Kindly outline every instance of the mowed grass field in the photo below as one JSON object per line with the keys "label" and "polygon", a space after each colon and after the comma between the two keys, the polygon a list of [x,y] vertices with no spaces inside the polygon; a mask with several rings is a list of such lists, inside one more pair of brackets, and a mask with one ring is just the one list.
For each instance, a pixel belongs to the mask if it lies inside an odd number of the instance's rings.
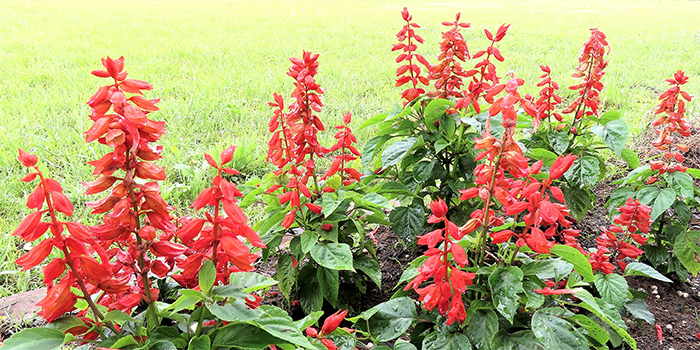
{"label": "mowed grass field", "polygon": [[[29,275],[15,273],[14,261],[23,246],[10,234],[28,210],[22,205],[31,186],[17,181],[26,171],[16,160],[17,147],[37,154],[52,176],[59,180],[76,206],[78,218],[86,218],[85,201],[97,199],[84,196],[80,182],[93,180],[87,161],[99,158],[109,149],[97,143],[85,144],[82,133],[91,126],[85,101],[106,81],[89,75],[90,70],[101,68],[100,57],[125,55],[129,77],[148,81],[155,87],[145,97],[162,99],[154,118],[167,121],[168,134],[162,138],[164,164],[169,175],[163,186],[166,200],[178,207],[187,207],[210,177],[201,153],[216,153],[232,142],[239,146],[238,166],[252,175],[264,169],[264,163],[253,161],[265,156],[268,124],[271,111],[267,104],[275,90],[287,98],[293,86],[286,74],[290,57],[299,57],[304,49],[321,54],[318,81],[326,90],[322,117],[330,130],[347,110],[354,114],[354,125],[399,103],[399,89],[394,88],[395,54],[389,51],[402,24],[400,10],[406,5],[422,28],[417,31],[427,42],[418,50],[434,63],[443,21],[452,21],[457,11],[473,27],[463,32],[472,53],[485,47],[484,27],[494,30],[503,23],[512,23],[509,33],[499,46],[507,61],[497,65],[501,76],[510,70],[527,81],[521,91],[536,95],[540,64],[549,64],[565,98],[574,96],[565,88],[576,82],[570,75],[591,27],[597,27],[607,34],[611,48],[603,95],[605,110],[620,109],[636,133],[645,129],[657,95],[665,89],[664,79],[683,68],[691,80],[686,89],[692,94],[700,94],[700,1],[453,1],[445,2],[359,1],[62,1],[0,2],[0,151],[0,276],[0,295],[13,293],[27,286]],[[369,139],[371,130],[357,131],[360,144]],[[698,101],[690,106],[690,115],[699,115]],[[322,138],[329,144],[334,132],[328,131]]]}

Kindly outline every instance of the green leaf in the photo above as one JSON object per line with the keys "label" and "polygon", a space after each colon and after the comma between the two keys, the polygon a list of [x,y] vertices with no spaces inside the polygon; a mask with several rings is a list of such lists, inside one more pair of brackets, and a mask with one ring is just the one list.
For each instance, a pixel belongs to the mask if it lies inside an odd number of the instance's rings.
{"label": "green leaf", "polygon": [[676,256],[687,270],[694,275],[697,276],[700,271],[700,247],[697,243],[700,238],[700,231],[681,232],[676,238],[673,246],[673,250]]}
{"label": "green leaf", "polygon": [[562,191],[565,197],[566,203],[571,215],[578,220],[584,217],[592,207],[596,200],[592,200],[590,192],[586,189],[577,188],[561,187]]}
{"label": "green leaf", "polygon": [[323,295],[321,291],[317,276],[316,269],[312,264],[305,264],[299,274],[298,280],[299,286],[299,298],[302,309],[306,314],[309,314],[321,310],[323,305]]}
{"label": "green leaf", "polygon": [[593,282],[595,278],[594,273],[593,275],[592,267],[587,258],[578,250],[572,247],[564,245],[556,245],[549,250],[554,254],[558,255],[564,260],[574,265],[575,271],[579,273],[583,278],[584,282]]}
{"label": "green leaf", "polygon": [[212,347],[219,348],[219,347],[228,349],[233,347],[247,349],[262,349],[271,344],[279,345],[285,342],[281,339],[274,337],[263,329],[251,324],[241,323],[235,323],[222,327],[216,334],[212,343]]}
{"label": "green leaf", "polygon": [[411,137],[404,140],[397,141],[386,148],[382,154],[381,160],[382,164],[382,168],[387,168],[400,162],[410,150],[418,139],[415,137]]}
{"label": "green leaf", "polygon": [[525,293],[526,302],[525,303],[525,307],[528,309],[537,309],[542,306],[545,300],[545,296],[534,291],[536,289],[540,289],[540,286],[539,286],[533,282],[529,281],[524,281],[523,286]]}
{"label": "green leaf", "polygon": [[369,193],[362,197],[365,201],[366,201],[373,204],[378,207],[385,208],[389,209],[393,207],[389,201],[383,196],[379,194],[375,193]]}
{"label": "green leaf", "polygon": [[606,206],[611,213],[614,210],[616,210],[625,203],[627,199],[636,197],[636,193],[633,189],[626,187],[620,187],[611,193],[610,197],[606,203]]}
{"label": "green leaf", "polygon": [[230,275],[228,285],[214,288],[215,292],[214,293],[216,296],[216,290],[228,286],[234,286],[244,292],[248,293],[267,288],[277,284],[278,283],[275,279],[253,272],[235,272]]}
{"label": "green leaf", "polygon": [[198,336],[191,339],[188,346],[188,350],[210,350],[211,346],[211,342],[210,338],[206,335],[200,335],[202,336]]}
{"label": "green leaf", "polygon": [[245,303],[245,298],[235,300],[233,303],[228,303],[223,305],[219,305],[216,303],[208,303],[207,308],[212,314],[223,321],[232,322],[248,322],[254,320],[262,315],[259,309],[252,309],[247,307]]}
{"label": "green leaf", "polygon": [[303,319],[295,321],[296,328],[302,330],[317,323],[319,319],[324,315],[323,311],[316,311],[304,317]]}
{"label": "green leaf", "polygon": [[59,318],[46,325],[46,328],[55,329],[64,332],[69,329],[74,327],[85,326],[85,323],[79,318],[75,316],[68,315]]}
{"label": "green leaf", "polygon": [[591,131],[602,139],[605,143],[615,155],[620,156],[625,146],[629,133],[629,129],[626,122],[621,119],[614,119],[616,120],[611,120],[603,125],[596,125],[591,127]]}
{"label": "green leaf", "polygon": [[494,311],[489,309],[480,309],[475,311],[468,324],[467,334],[472,341],[473,345],[478,349],[488,349],[495,333],[499,330],[498,317]]}
{"label": "green leaf", "polygon": [[634,169],[628,173],[626,177],[620,180],[617,180],[612,183],[617,184],[621,184],[623,185],[635,181],[639,179],[646,179],[646,177],[651,175],[655,172],[651,170],[649,165],[643,165],[645,166],[640,166]]}
{"label": "green leaf", "polygon": [[424,350],[455,350],[472,349],[472,345],[469,341],[468,337],[460,333],[443,333],[435,332],[423,339],[422,348]]}
{"label": "green leaf", "polygon": [[689,168],[685,171],[694,178],[699,179],[700,177],[700,169],[693,168]]}
{"label": "green leaf", "polygon": [[637,200],[638,198],[642,204],[650,206],[659,195],[660,189],[656,187],[644,187],[637,192],[636,196]]}
{"label": "green leaf", "polygon": [[598,158],[591,156],[586,155],[577,158],[565,174],[566,179],[577,186],[580,187],[590,188],[596,185],[600,176],[600,167]]}
{"label": "green leaf", "polygon": [[606,344],[609,339],[607,332],[599,325],[588,317],[582,314],[577,314],[567,319],[576,323],[585,330],[587,335],[602,345]]}
{"label": "green leaf", "polygon": [[375,259],[365,256],[355,257],[354,264],[354,268],[363,272],[381,289],[381,283],[382,275],[379,264]]}
{"label": "green leaf", "polygon": [[201,302],[205,298],[203,294],[199,291],[187,289],[181,289],[180,292],[181,296],[170,306],[166,309],[171,309],[175,313],[185,309],[192,309],[197,303]]}
{"label": "green leaf", "polygon": [[306,230],[302,232],[301,237],[301,247],[302,251],[304,254],[308,253],[311,249],[318,241],[319,237],[319,233],[315,231],[310,230]]}
{"label": "green leaf", "polygon": [[634,262],[627,265],[623,276],[630,276],[634,275],[643,276],[659,280],[665,282],[672,283],[672,281],[660,273],[650,266],[643,263],[638,262]]}
{"label": "green leaf", "polygon": [[187,341],[176,327],[160,326],[150,333],[148,338],[152,343],[159,342],[163,343],[162,344],[159,349],[170,349],[175,350],[178,348],[185,348],[187,345]]}
{"label": "green leaf", "polygon": [[132,345],[138,345],[138,342],[134,339],[132,335],[127,335],[129,336],[122,336],[112,344],[111,343],[110,348],[114,348],[119,349]]}
{"label": "green leaf", "polygon": [[547,166],[551,166],[556,159],[559,157],[554,153],[546,149],[540,148],[535,148],[537,149],[532,149],[528,151],[528,155],[532,160],[537,160],[543,159],[543,164]]}
{"label": "green leaf", "polygon": [[572,317],[574,314],[562,308],[545,308],[537,311],[533,314],[531,324],[532,330],[537,339],[544,345],[546,349],[569,350],[589,350],[588,342],[583,334],[577,329],[572,327],[570,323],[563,318],[568,317]]}
{"label": "green leaf", "polygon": [[208,259],[206,259],[203,264],[200,270],[198,275],[199,279],[199,286],[201,290],[204,294],[208,295],[212,288],[214,284],[216,277],[216,269],[212,261]]}
{"label": "green leaf", "polygon": [[508,334],[508,330],[502,330],[495,334],[494,338],[491,344],[491,349],[496,350],[546,350],[544,346],[539,341],[531,330],[524,330]]}
{"label": "green leaf", "polygon": [[438,153],[447,147],[450,143],[446,140],[441,138],[436,141],[434,145],[435,149],[435,153]]}
{"label": "green leaf", "polygon": [[376,306],[377,312],[369,318],[369,328],[373,336],[379,341],[389,341],[397,338],[405,333],[417,317],[416,307],[412,299],[405,297],[393,299]]}
{"label": "green leaf", "polygon": [[369,118],[362,123],[358,129],[359,130],[367,127],[381,122],[389,118],[387,113],[382,113],[380,114],[379,114]]}
{"label": "green leaf", "polygon": [[394,349],[392,350],[416,350],[418,349],[414,345],[407,341],[402,339],[398,339],[395,343],[394,345]]}
{"label": "green leaf", "polygon": [[683,226],[687,226],[691,218],[690,207],[685,202],[677,200],[672,206],[672,210],[673,209],[679,221]]}
{"label": "green leaf", "polygon": [[672,188],[674,189],[676,193],[683,197],[688,198],[692,198],[694,194],[694,187],[693,180],[691,176],[684,172],[676,171],[676,172],[668,174],[668,179]]}
{"label": "green leaf", "polygon": [[570,140],[567,131],[561,132],[551,132],[547,134],[548,140],[551,146],[555,153],[559,155],[563,155],[569,147]]}
{"label": "green leaf", "polygon": [[367,169],[369,168],[377,153],[386,142],[390,139],[390,135],[380,135],[374,137],[366,142],[361,152],[361,161],[363,169]]}
{"label": "green leaf", "polygon": [[355,271],[353,267],[353,260],[352,253],[349,246],[343,243],[335,243],[321,242],[312,247],[310,251],[310,255],[315,261],[315,262],[324,267],[337,270],[348,270]]}
{"label": "green leaf", "polygon": [[424,208],[419,204],[413,203],[408,206],[398,207],[391,211],[389,215],[389,219],[392,223],[392,229],[395,234],[406,241],[413,242],[416,240],[415,236],[421,233],[425,218]]}
{"label": "green leaf", "polygon": [[8,339],[4,343],[0,348],[4,350],[60,350],[63,346],[65,335],[59,330],[47,328],[29,328],[14,334]]}
{"label": "green leaf", "polygon": [[435,123],[446,110],[450,107],[454,105],[454,103],[448,100],[444,99],[434,99],[428,103],[424,110],[424,116],[426,127],[430,130],[435,130]]}
{"label": "green leaf", "polygon": [[644,245],[644,257],[655,266],[657,267],[666,261],[669,257],[669,253],[668,249],[664,246],[648,245]]}
{"label": "green leaf", "polygon": [[524,292],[522,281],[524,276],[522,270],[515,266],[509,267],[498,267],[489,277],[489,284],[492,290],[491,296],[493,304],[498,312],[508,320],[512,325],[514,316],[517,310],[519,303],[519,298],[517,294]]}
{"label": "green leaf", "polygon": [[600,273],[595,276],[595,285],[602,298],[607,301],[616,306],[622,306],[627,299],[627,292],[629,287],[626,280],[621,276],[617,274],[604,274]]}
{"label": "green leaf", "polygon": [[434,166],[436,161],[432,161],[421,161],[414,165],[413,170],[413,176],[416,181],[423,182],[427,181],[430,177]]}
{"label": "green leaf", "polygon": [[256,323],[268,333],[277,338],[285,340],[289,343],[309,349],[314,349],[307,339],[296,326],[294,322],[286,311],[276,307],[267,305],[261,305],[260,308],[264,314],[256,320]]}
{"label": "green leaf", "polygon": [[292,289],[296,284],[296,279],[298,271],[293,265],[293,257],[289,254],[283,254],[279,256],[278,261],[276,267],[275,279],[279,282],[279,286],[280,290],[287,300],[288,302],[290,297]]}
{"label": "green leaf", "polygon": [[317,268],[317,277],[321,291],[322,295],[326,298],[333,307],[336,307],[340,283],[338,270],[330,269],[322,267]]}
{"label": "green leaf", "polygon": [[655,319],[654,315],[650,312],[647,304],[643,300],[637,299],[633,299],[625,303],[625,308],[637,319],[645,320],[648,324],[653,325],[655,324]]}
{"label": "green leaf", "polygon": [[600,124],[608,126],[606,125],[611,121],[621,119],[621,113],[618,111],[613,110],[607,112],[600,116],[599,120]]}
{"label": "green leaf", "polygon": [[655,221],[661,214],[671,207],[672,204],[676,201],[677,197],[675,190],[671,188],[665,188],[660,191],[658,197],[654,200],[654,204],[652,206],[651,217],[651,221]]}
{"label": "green leaf", "polygon": [[620,155],[622,159],[626,162],[631,169],[635,169],[639,167],[640,161],[638,155],[633,150],[625,148],[626,149],[623,149]]}
{"label": "green leaf", "polygon": [[121,311],[117,310],[112,310],[104,315],[104,316],[103,322],[107,322],[109,321],[114,322],[119,324],[123,324],[125,322],[138,322],[138,321],[129,315]]}
{"label": "green leaf", "polygon": [[328,193],[324,193],[322,197],[322,213],[324,217],[328,217],[336,211],[345,198],[345,196],[341,194],[341,198],[336,199],[335,194]]}

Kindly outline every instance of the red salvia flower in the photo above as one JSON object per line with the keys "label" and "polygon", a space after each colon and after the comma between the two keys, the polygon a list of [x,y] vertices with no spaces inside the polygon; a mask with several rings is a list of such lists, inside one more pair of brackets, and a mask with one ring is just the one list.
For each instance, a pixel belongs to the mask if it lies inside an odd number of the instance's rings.
{"label": "red salvia flower", "polygon": [[348,112],[343,118],[344,125],[336,126],[337,132],[334,137],[338,140],[328,151],[333,152],[340,150],[340,154],[335,156],[335,158],[327,172],[322,178],[324,180],[338,173],[342,174],[341,175],[343,185],[348,185],[354,182],[359,182],[361,178],[361,174],[355,169],[347,166],[348,162],[358,159],[360,153],[354,145],[358,141],[348,125],[351,121],[351,114]]}
{"label": "red salvia flower", "polygon": [[460,62],[464,62],[470,58],[470,56],[467,45],[460,31],[463,28],[470,28],[470,23],[460,22],[461,13],[457,13],[453,22],[442,22],[444,26],[450,27],[450,30],[442,33],[442,41],[440,45],[441,52],[437,58],[439,62],[435,65],[430,67],[428,78],[433,81],[436,91],[430,94],[440,98],[448,98],[453,97],[460,98],[464,95],[459,91],[463,85],[463,78],[469,77],[468,73],[463,70]]}
{"label": "red salvia flower", "polygon": [[[460,268],[466,266],[468,261],[464,248],[455,242],[463,237],[464,233],[453,223],[446,218],[448,208],[444,201],[439,199],[430,203],[432,213],[428,220],[429,223],[444,223],[444,228],[435,230],[419,237],[418,244],[429,246],[428,250],[423,254],[429,257],[419,269],[419,274],[403,290],[414,289],[420,296],[419,300],[424,302],[423,307],[428,310],[432,310],[437,307],[441,315],[446,316],[448,325],[456,321],[461,324],[466,318],[465,307],[461,301],[462,295],[466,290],[466,286],[471,284],[476,274],[463,271],[450,263],[450,255]],[[428,281],[432,276],[433,282],[424,287],[419,287],[423,282]],[[437,248],[442,244],[442,249]]]}
{"label": "red salvia flower", "polygon": [[581,83],[570,87],[571,90],[578,90],[578,96],[569,107],[565,109],[562,113],[574,113],[575,120],[579,120],[584,116],[594,116],[598,117],[600,102],[599,94],[603,87],[601,79],[605,73],[603,72],[608,62],[603,58],[609,49],[605,34],[596,28],[592,28],[590,37],[583,47],[579,59],[579,64],[572,76],[575,78],[584,78]]}
{"label": "red salvia flower", "polygon": [[679,138],[690,136],[690,125],[685,118],[686,109],[685,104],[694,98],[686,92],[681,90],[681,86],[688,82],[688,78],[681,69],[675,73],[673,78],[665,80],[672,86],[667,91],[661,94],[659,98],[661,101],[659,105],[655,107],[654,115],[661,115],[654,121],[653,125],[660,128],[654,131],[658,134],[657,139],[651,143],[657,149],[663,152],[665,161],[654,161],[650,163],[652,170],[656,170],[661,174],[667,172],[671,173],[677,171],[685,172],[687,169],[682,163],[684,159],[683,153],[689,151],[689,146],[683,142],[679,142]]}
{"label": "red salvia flower", "polygon": [[536,115],[533,119],[533,129],[537,129],[541,121],[546,119],[550,122],[553,116],[556,120],[561,122],[564,118],[560,114],[554,111],[556,106],[562,103],[562,100],[560,96],[556,94],[556,90],[559,90],[559,86],[551,77],[551,70],[549,66],[544,65],[540,65],[540,69],[545,73],[540,76],[541,81],[536,85],[541,88],[539,94],[539,98],[535,101],[534,106],[536,111]]}
{"label": "red salvia flower", "polygon": [[[488,103],[493,103],[493,90],[490,89],[495,85],[499,83],[500,79],[496,74],[496,68],[491,59],[492,57],[501,62],[505,61],[499,49],[493,45],[504,38],[510,25],[501,25],[494,36],[489,30],[485,29],[485,34],[487,38],[491,43],[487,49],[479,51],[473,55],[474,59],[484,56],[483,60],[477,63],[474,69],[467,72],[466,75],[472,77],[472,81],[469,84],[467,90],[462,93],[463,97],[456,102],[455,108],[467,108],[470,104],[478,114],[482,111],[478,101],[482,95]],[[485,93],[490,90],[492,94]]]}
{"label": "red salvia flower", "polygon": [[423,43],[424,41],[419,35],[415,33],[415,29],[421,27],[412,21],[412,16],[404,6],[402,13],[403,20],[406,22],[402,29],[396,35],[399,42],[393,46],[392,51],[402,50],[402,52],[396,59],[397,63],[406,62],[397,69],[396,78],[396,87],[402,86],[410,82],[412,84],[402,92],[401,97],[404,101],[404,106],[412,101],[417,97],[425,93],[425,89],[420,86],[429,86],[429,79],[421,74],[421,69],[417,62],[424,66],[429,70],[431,65],[428,62],[422,55],[415,53],[417,49],[417,43]]}

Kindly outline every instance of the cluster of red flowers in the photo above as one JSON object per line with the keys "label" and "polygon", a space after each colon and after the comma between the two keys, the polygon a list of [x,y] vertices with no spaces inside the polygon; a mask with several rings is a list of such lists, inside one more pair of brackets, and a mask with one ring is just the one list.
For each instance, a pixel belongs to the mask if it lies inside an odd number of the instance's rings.
{"label": "cluster of red flowers", "polygon": [[560,113],[554,112],[555,106],[562,103],[561,97],[557,95],[555,91],[559,89],[559,85],[551,79],[551,70],[549,66],[544,65],[540,65],[541,70],[545,73],[540,77],[541,81],[537,85],[538,87],[542,87],[539,94],[539,98],[534,103],[536,114],[533,118],[533,128],[537,129],[541,121],[545,119],[550,120],[552,116],[558,121],[562,122],[563,118]]}
{"label": "cluster of red flowers", "polygon": [[[295,79],[295,89],[291,95],[294,100],[286,112],[283,98],[275,92],[274,101],[268,104],[276,109],[268,126],[272,135],[268,145],[268,160],[278,167],[274,174],[281,178],[285,175],[289,177],[289,181],[284,184],[273,185],[265,192],[270,194],[282,188],[282,193],[278,195],[280,204],[291,203],[291,209],[286,215],[282,223],[282,227],[289,228],[295,220],[297,211],[303,206],[320,215],[322,207],[312,202],[323,192],[333,192],[331,187],[320,188],[316,170],[314,157],[319,158],[328,153],[340,150],[329,170],[321,179],[325,179],[339,172],[345,185],[360,180],[361,174],[355,169],[347,166],[348,162],[356,160],[360,153],[353,144],[357,141],[348,125],[352,119],[349,112],[343,118],[344,125],[334,127],[339,130],[334,137],[339,141],[328,150],[318,143],[317,133],[326,129],[316,113],[323,107],[320,97],[324,90],[314,81],[318,70],[318,55],[304,51],[302,59],[290,58],[293,64],[287,74]],[[313,179],[313,194],[309,187],[309,179]],[[302,195],[308,199],[307,203],[302,203]]]}
{"label": "cluster of red flowers", "polygon": [[393,46],[392,51],[402,50],[403,52],[396,59],[396,63],[406,62],[397,69],[396,87],[399,87],[407,83],[411,82],[411,87],[407,88],[401,95],[401,98],[406,100],[404,106],[418,97],[426,92],[420,85],[428,86],[429,82],[428,78],[422,75],[420,66],[415,63],[414,59],[423,65],[429,70],[431,65],[428,62],[422,55],[415,53],[417,49],[417,43],[423,43],[424,41],[420,36],[415,33],[415,28],[421,28],[418,24],[412,22],[412,15],[409,14],[408,10],[404,7],[401,15],[406,23],[402,29],[396,35],[399,42]]}
{"label": "cluster of red flowers", "polygon": [[[347,163],[358,159],[360,153],[354,145],[358,141],[348,125],[351,121],[351,114],[348,112],[343,118],[343,125],[335,126],[338,131],[333,137],[338,140],[328,151],[333,152],[340,150],[340,154],[336,155],[334,160],[326,173],[322,178],[324,180],[340,172],[343,185],[348,185],[354,182],[359,182],[361,178],[361,174],[355,169],[347,166]],[[331,189],[324,188],[324,192]]]}
{"label": "cluster of red flowers", "polygon": [[[413,289],[418,293],[425,309],[432,310],[436,307],[441,314],[447,317],[448,326],[455,321],[462,323],[466,317],[465,307],[462,301],[462,295],[475,277],[475,273],[468,273],[451,264],[450,254],[459,267],[467,266],[468,260],[464,247],[457,243],[465,234],[452,222],[446,218],[448,208],[444,201],[440,199],[430,202],[432,213],[427,222],[432,224],[443,223],[445,228],[437,229],[419,237],[418,244],[429,246],[425,254],[428,258],[419,269],[419,274],[403,290]],[[422,283],[433,277],[433,283],[420,288]],[[442,249],[438,248],[442,244]]]}
{"label": "cluster of red flowers", "polygon": [[446,98],[454,97],[459,98],[463,97],[462,92],[459,91],[463,85],[463,78],[470,76],[463,69],[460,62],[464,62],[470,58],[467,45],[460,31],[461,28],[469,28],[471,24],[459,21],[461,14],[457,13],[454,21],[441,23],[445,26],[451,27],[450,30],[442,33],[442,41],[440,44],[441,53],[437,57],[439,63],[430,67],[428,78],[434,82],[434,86],[437,91],[431,94],[441,98]]}
{"label": "cluster of red flowers", "polygon": [[[315,79],[318,69],[318,59],[319,55],[304,51],[302,59],[291,58],[292,65],[287,74],[294,79],[295,88],[291,95],[294,101],[289,107],[288,112],[284,113],[284,102],[282,97],[275,93],[274,97],[275,101],[269,105],[276,108],[269,126],[272,137],[269,143],[268,159],[278,166],[277,175],[287,174],[291,179],[284,185],[273,185],[266,193],[272,193],[283,187],[283,193],[278,195],[280,204],[291,203],[291,209],[284,218],[282,226],[289,228],[295,220],[297,210],[301,209],[301,194],[310,200],[319,195],[318,179],[315,170],[314,156],[321,157],[329,151],[318,143],[317,133],[326,129],[317,114],[323,105],[320,98],[323,90]],[[321,207],[310,202],[303,204],[316,213],[321,213]],[[314,195],[308,188],[309,178],[314,180]],[[306,170],[301,171],[300,166]]]}
{"label": "cluster of red flowers", "polygon": [[[659,137],[652,143],[655,148],[664,152],[665,161],[654,161],[650,162],[651,169],[659,171],[662,174],[666,172],[685,171],[688,169],[681,164],[685,157],[679,152],[687,152],[689,148],[686,144],[676,142],[678,138],[674,134],[684,137],[690,136],[690,125],[684,117],[686,112],[685,103],[691,101],[693,97],[686,92],[681,90],[681,85],[687,84],[688,78],[682,70],[675,73],[673,78],[665,80],[672,86],[667,91],[660,95],[661,102],[655,109],[655,114],[665,114],[656,119],[653,123],[655,127],[661,126],[659,130],[655,130]],[[651,182],[657,179],[652,177]]]}
{"label": "cluster of red flowers", "polygon": [[645,252],[636,245],[645,245],[647,240],[644,235],[648,233],[650,229],[650,217],[651,207],[641,204],[638,199],[629,198],[624,205],[619,208],[620,215],[613,220],[614,224],[607,229],[604,229],[600,236],[596,239],[598,250],[590,255],[589,259],[594,271],[601,271],[607,274],[614,272],[614,267],[610,261],[612,259],[624,271],[627,264],[621,259],[628,258],[637,259]]}
{"label": "cluster of red flowers", "polygon": [[608,63],[604,58],[606,51],[609,47],[605,34],[594,27],[591,31],[591,36],[584,45],[579,60],[579,64],[572,76],[575,78],[584,78],[581,83],[570,87],[571,90],[578,90],[579,96],[573,101],[571,105],[562,112],[566,114],[573,113],[577,121],[584,116],[598,116],[598,109],[601,103],[599,94],[603,87],[601,79],[605,73],[603,71]]}
{"label": "cluster of red flowers", "polygon": [[[332,332],[336,330],[347,314],[348,310],[341,311],[339,310],[326,318],[320,332],[315,328],[310,326],[306,328],[305,333],[310,337],[315,339],[314,342],[320,340],[323,345],[329,350],[334,350],[338,349],[338,348],[331,339],[327,338]],[[345,329],[351,332],[354,332],[354,330],[350,329]]]}
{"label": "cluster of red flowers", "polygon": [[[185,219],[186,223],[175,233],[188,248],[185,254],[187,259],[178,259],[178,266],[183,269],[181,273],[172,277],[182,285],[189,288],[195,288],[198,284],[198,273],[205,259],[212,260],[216,269],[216,283],[228,284],[230,274],[237,271],[249,271],[253,270],[252,264],[257,258],[240,239],[245,237],[254,247],[265,248],[265,244],[261,240],[258,235],[249,225],[245,215],[237,204],[238,198],[243,195],[235,185],[224,178],[222,174],[237,175],[238,171],[226,166],[232,159],[236,147],[230,146],[220,154],[221,162],[220,166],[209,154],[204,155],[210,166],[217,170],[217,175],[213,178],[212,186],[203,190],[192,205],[195,210],[199,210],[208,205],[213,207],[214,215],[206,213],[206,218]],[[221,207],[227,216],[221,215]]]}
{"label": "cluster of red flowers", "polygon": [[[93,75],[114,80],[112,84],[101,87],[87,102],[92,108],[90,117],[95,123],[86,133],[86,142],[97,141],[114,149],[100,159],[87,163],[94,166],[94,174],[100,176],[94,181],[86,184],[88,194],[100,193],[111,188],[110,193],[103,199],[87,203],[93,214],[108,213],[103,216],[103,224],[90,228],[99,246],[106,250],[100,255],[102,262],[93,266],[100,276],[113,276],[124,283],[119,290],[107,290],[99,302],[111,309],[129,310],[143,300],[150,304],[157,299],[158,289],[152,287],[147,276],[151,272],[162,277],[175,267],[175,258],[185,252],[185,247],[171,242],[175,229],[170,212],[172,208],[163,200],[157,181],[165,179],[165,170],[151,162],[161,158],[162,146],[152,147],[152,143],[160,139],[165,131],[165,122],[149,120],[148,113],[159,110],[155,105],[159,100],[146,100],[142,91],[153,89],[147,82],[126,78],[127,73],[123,71],[124,63],[123,57],[116,60],[109,58],[101,60],[106,70],[92,71]],[[131,288],[125,285],[133,277],[137,281]],[[121,177],[113,176],[117,170],[123,171]],[[110,249],[115,243],[122,249]],[[149,251],[157,258],[151,259]],[[126,93],[133,95],[127,99]]]}
{"label": "cluster of red flowers", "polygon": [[[94,287],[85,285],[86,273],[83,269],[80,258],[87,254],[93,241],[87,226],[77,222],[63,222],[58,220],[57,211],[69,217],[73,214],[73,206],[64,194],[61,185],[55,180],[44,176],[37,164],[38,159],[35,155],[19,150],[19,160],[24,166],[35,170],[20,180],[30,182],[38,178],[39,182],[37,186],[27,198],[27,207],[36,211],[26,216],[13,233],[28,242],[33,242],[41,238],[47,230],[51,231],[53,238],[44,239],[23,256],[16,260],[17,265],[22,266],[23,270],[27,270],[40,264],[48,257],[54,247],[61,251],[62,257],[53,259],[50,263],[44,266],[44,282],[48,288],[46,297],[37,304],[41,307],[39,314],[50,322],[66,313],[75,309],[74,304],[79,298],[92,301],[90,296]],[[74,287],[79,288],[82,295],[77,295],[70,289]],[[47,212],[50,218],[49,222],[41,221]],[[121,284],[112,280],[107,283],[114,286]],[[58,284],[54,281],[63,275]]]}
{"label": "cluster of red flowers", "polygon": [[[487,162],[479,164],[475,169],[477,187],[462,190],[461,201],[479,196],[485,203],[484,208],[472,211],[471,218],[461,229],[465,233],[474,232],[478,227],[500,226],[505,222],[504,218],[497,216],[492,208],[495,204],[495,198],[501,204],[505,215],[521,216],[527,227],[521,234],[506,230],[490,233],[493,243],[504,243],[514,236],[518,237],[517,243],[519,247],[527,245],[532,250],[539,253],[548,253],[555,242],[550,240],[558,233],[557,228],[561,226],[568,228],[561,232],[565,244],[579,248],[575,238],[577,231],[569,229],[571,222],[566,219],[568,213],[562,192],[557,186],[551,186],[552,182],[562,176],[577,157],[570,155],[558,158],[551,167],[548,179],[541,183],[533,177],[541,171],[543,162],[539,161],[530,166],[521,149],[513,138],[517,119],[514,103],[519,103],[524,110],[531,114],[535,113],[530,103],[517,92],[517,88],[524,83],[521,79],[511,78],[507,84],[497,84],[486,93],[494,95],[505,90],[506,96],[498,99],[489,110],[491,116],[501,113],[505,130],[500,141],[485,131],[482,139],[476,141],[475,148],[483,150],[477,157],[477,161],[486,158]],[[547,189],[559,203],[551,202]],[[541,226],[550,226],[546,231],[541,231]],[[485,228],[480,239],[485,239]]]}
{"label": "cluster of red flowers", "polygon": [[[505,36],[510,25],[501,25],[494,36],[489,30],[485,29],[485,35],[491,42],[490,46],[485,50],[478,51],[472,58],[475,59],[485,55],[484,59],[476,64],[474,69],[467,72],[466,75],[472,77],[472,81],[470,82],[467,90],[462,92],[463,98],[456,101],[455,108],[466,108],[471,104],[477,113],[480,113],[480,106],[478,100],[483,94],[500,81],[499,77],[496,74],[496,68],[491,60],[491,56],[503,63],[504,59],[499,50],[494,45],[502,40]],[[487,102],[493,104],[493,96],[488,94],[485,98]]]}

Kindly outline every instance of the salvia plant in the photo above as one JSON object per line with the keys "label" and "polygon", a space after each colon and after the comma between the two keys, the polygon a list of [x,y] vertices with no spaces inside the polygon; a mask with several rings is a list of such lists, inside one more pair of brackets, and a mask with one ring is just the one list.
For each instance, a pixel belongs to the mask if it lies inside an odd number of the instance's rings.
{"label": "salvia plant", "polygon": [[[681,277],[700,271],[698,232],[690,230],[690,210],[698,205],[693,179],[700,171],[682,165],[691,125],[683,118],[691,96],[680,88],[689,80],[681,70],[675,74],[655,111],[658,138],[652,144],[660,153],[641,167],[637,155],[626,147],[628,129],[618,112],[602,112],[601,91],[609,43],[601,31],[593,28],[572,75],[581,81],[569,89],[577,91],[570,104],[564,101],[548,66],[542,65],[536,98],[524,92],[528,85],[513,72],[500,76],[496,66],[506,61],[498,46],[510,29],[510,24],[484,31],[489,47],[470,52],[465,38],[470,26],[457,14],[440,35],[440,52],[432,65],[417,47],[425,42],[406,7],[394,51],[398,51],[395,86],[403,88],[396,109],[365,120],[361,127],[373,127],[375,134],[359,151],[349,112],[335,128],[335,143],[326,148],[317,137],[327,129],[320,118],[324,90],[317,81],[320,55],[306,52],[291,61],[292,92],[287,96],[272,94],[267,161],[274,170],[243,185],[236,184],[235,146],[226,147],[218,156],[203,155],[212,172],[210,183],[191,204],[193,217],[176,217],[159,190],[167,172],[156,163],[163,150],[157,143],[165,132],[165,123],[152,118],[159,100],[143,97],[152,85],[126,76],[123,58],[101,60],[104,68],[91,74],[110,80],[89,99],[91,124],[85,142],[99,142],[108,152],[92,162],[94,179],[84,183],[87,195],[101,194],[101,198],[87,203],[98,224],[90,226],[71,220],[74,208],[58,182],[48,176],[36,155],[19,150],[19,162],[30,171],[21,181],[37,184],[27,198],[28,214],[13,233],[34,246],[16,262],[25,270],[42,266],[48,294],[38,305],[49,326],[20,331],[5,342],[1,349],[60,348],[67,342],[80,349],[350,349],[372,342],[374,349],[606,349],[624,344],[636,350],[623,316],[655,324],[640,292],[630,289],[624,276],[639,275],[672,282],[653,267]],[[360,295],[382,280],[373,234],[379,225],[390,225],[398,236],[416,243],[423,254],[407,266],[391,299],[367,310],[361,310]],[[593,187],[605,176],[605,152],[624,158],[633,169],[608,200],[613,222],[597,234],[594,247],[582,246],[575,223],[590,207]],[[291,308],[298,303],[305,316],[292,319],[286,309],[265,304],[264,297],[276,284]],[[265,207],[262,219],[251,223],[243,210],[253,205]],[[271,277],[254,272],[258,266],[275,261],[276,273]],[[338,310],[324,318],[324,310]]]}

